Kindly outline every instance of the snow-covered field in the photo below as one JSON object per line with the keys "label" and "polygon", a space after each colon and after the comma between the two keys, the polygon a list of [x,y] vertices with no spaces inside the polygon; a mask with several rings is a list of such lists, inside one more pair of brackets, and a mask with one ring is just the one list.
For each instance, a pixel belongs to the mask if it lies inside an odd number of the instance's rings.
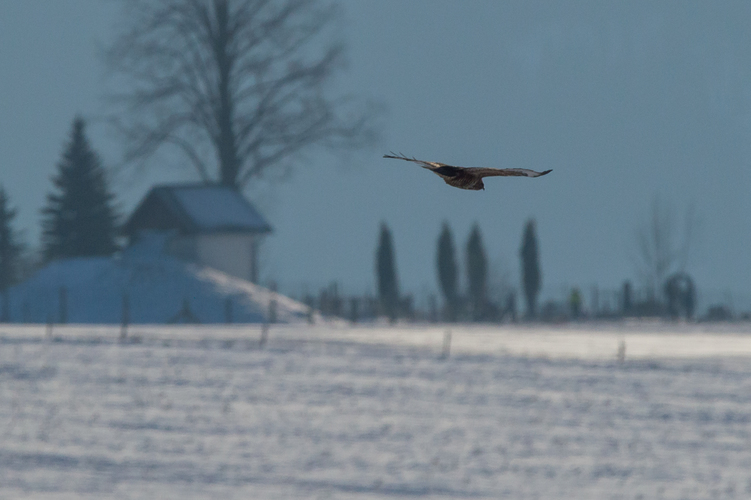
{"label": "snow-covered field", "polygon": [[[119,343],[117,327],[57,327],[47,339],[44,327],[0,326],[0,498],[287,499],[463,498],[556,499],[751,499],[751,329],[746,325],[720,327],[637,325],[591,327],[362,327],[271,327],[266,345],[259,349],[259,327],[133,327],[126,342]],[[451,332],[451,356],[441,357],[446,330]],[[615,358],[624,345],[625,362]]]}

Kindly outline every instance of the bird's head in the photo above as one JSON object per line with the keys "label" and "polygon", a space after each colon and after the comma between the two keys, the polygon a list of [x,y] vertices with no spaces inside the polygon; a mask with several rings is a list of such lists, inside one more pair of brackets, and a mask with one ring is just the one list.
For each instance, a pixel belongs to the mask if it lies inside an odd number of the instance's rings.
{"label": "bird's head", "polygon": [[485,189],[483,180],[481,178],[477,180],[478,181],[474,184],[473,189],[476,190],[483,190]]}

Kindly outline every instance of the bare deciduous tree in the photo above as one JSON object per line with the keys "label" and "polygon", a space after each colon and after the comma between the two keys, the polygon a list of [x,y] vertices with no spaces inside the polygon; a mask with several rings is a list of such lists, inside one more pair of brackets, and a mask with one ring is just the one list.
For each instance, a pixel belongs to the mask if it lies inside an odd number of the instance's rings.
{"label": "bare deciduous tree", "polygon": [[637,269],[652,301],[657,299],[657,294],[669,274],[685,270],[693,231],[695,224],[693,205],[686,211],[684,232],[680,240],[677,228],[678,223],[675,216],[673,208],[655,196],[652,202],[648,216],[642,225],[636,230],[637,258]]}
{"label": "bare deciduous tree", "polygon": [[[111,73],[119,76],[117,86],[129,90],[112,95],[117,108],[113,122],[126,139],[126,164],[140,163],[165,145],[174,146],[186,155],[205,181],[216,180],[225,185],[241,187],[273,168],[286,171],[292,158],[314,144],[335,147],[356,147],[368,141],[375,131],[370,126],[373,107],[348,97],[332,97],[327,90],[332,79],[343,66],[343,45],[336,35],[337,5],[315,0],[124,0],[127,7],[124,28],[105,54]],[[218,173],[210,167],[218,163]]]}

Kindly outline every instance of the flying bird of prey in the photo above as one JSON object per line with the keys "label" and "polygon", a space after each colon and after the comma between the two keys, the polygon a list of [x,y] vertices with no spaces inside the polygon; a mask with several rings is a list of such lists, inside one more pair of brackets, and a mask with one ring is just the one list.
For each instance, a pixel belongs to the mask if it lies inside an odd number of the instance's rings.
{"label": "flying bird of prey", "polygon": [[447,184],[461,189],[474,190],[484,190],[483,177],[500,176],[513,176],[536,177],[548,174],[551,170],[540,172],[527,169],[515,168],[500,169],[496,168],[474,168],[453,166],[437,162],[424,161],[404,156],[403,154],[397,155],[391,151],[391,155],[384,155],[384,158],[400,159],[416,163],[426,169],[430,170],[442,178]]}

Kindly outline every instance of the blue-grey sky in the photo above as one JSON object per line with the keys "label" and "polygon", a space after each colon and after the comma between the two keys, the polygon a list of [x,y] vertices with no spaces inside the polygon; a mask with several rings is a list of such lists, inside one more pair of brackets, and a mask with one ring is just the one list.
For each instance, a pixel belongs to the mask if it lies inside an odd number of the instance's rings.
{"label": "blue-grey sky", "polygon": [[[345,161],[314,153],[285,184],[261,184],[248,192],[276,229],[263,247],[263,279],[278,281],[282,290],[295,294],[337,280],[347,293],[374,290],[373,261],[379,222],[385,220],[393,231],[401,289],[422,296],[435,290],[435,244],[443,220],[450,222],[461,254],[472,223],[479,223],[494,273],[515,285],[519,279],[518,251],[525,220],[535,217],[540,244],[544,297],[560,297],[568,286],[617,288],[625,278],[636,281],[634,234],[656,196],[674,208],[678,220],[693,205],[697,220],[687,267],[707,301],[732,297],[736,309],[751,309],[751,44],[751,2],[657,2],[413,1],[382,0],[343,2],[349,69],[335,83],[343,92],[378,99],[387,106],[382,140],[372,149],[351,153]],[[119,15],[116,3],[93,0],[0,0],[0,178],[19,211],[18,224],[32,245],[38,244],[40,209],[75,113],[89,118],[92,143],[110,166],[118,161],[118,144],[97,118],[106,113],[104,68],[97,53],[107,42]],[[542,179],[489,179],[483,192],[460,191],[414,165],[380,158],[390,150],[450,164],[554,169]],[[129,212],[153,182],[195,180],[192,170],[173,167],[143,176],[118,176],[113,185],[125,213]]]}

